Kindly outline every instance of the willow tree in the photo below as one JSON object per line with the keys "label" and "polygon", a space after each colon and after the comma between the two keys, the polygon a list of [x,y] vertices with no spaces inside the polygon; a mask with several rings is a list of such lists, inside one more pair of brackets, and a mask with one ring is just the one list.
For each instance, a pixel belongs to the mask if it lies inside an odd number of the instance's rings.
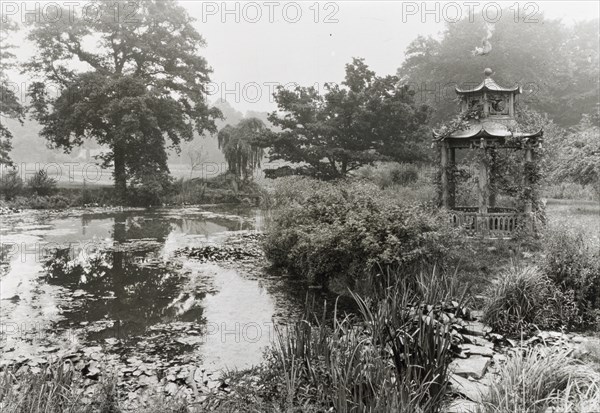
{"label": "willow tree", "polygon": [[263,149],[255,143],[257,138],[268,131],[265,125],[261,120],[254,118],[242,119],[236,126],[227,125],[218,132],[218,141],[219,147],[223,153],[228,164],[228,170],[239,180],[249,181],[254,171],[260,167],[261,161],[264,155]]}
{"label": "willow tree", "polygon": [[[37,52],[28,66],[33,75],[41,78],[30,87],[34,116],[43,126],[41,133],[54,147],[61,148],[67,152],[91,138],[110,149],[103,155],[104,166],[114,166],[114,177],[116,192],[124,201],[129,179],[134,183],[168,175],[166,145],[178,150],[180,142],[193,139],[194,130],[199,134],[217,131],[213,120],[221,115],[219,110],[208,106],[206,100],[210,69],[205,59],[199,55],[199,48],[205,46],[205,41],[192,25],[193,20],[182,7],[170,0],[149,0],[144,2],[94,1],[95,17],[79,16],[55,22],[42,19],[36,23],[29,34],[29,39],[35,44]],[[45,86],[50,83],[58,86],[59,92],[50,94]],[[92,9],[89,2],[85,9]]]}

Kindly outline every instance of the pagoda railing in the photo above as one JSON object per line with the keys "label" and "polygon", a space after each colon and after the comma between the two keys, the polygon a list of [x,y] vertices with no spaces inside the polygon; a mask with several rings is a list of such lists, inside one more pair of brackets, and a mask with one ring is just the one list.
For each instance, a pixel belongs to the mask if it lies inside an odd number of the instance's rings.
{"label": "pagoda railing", "polygon": [[458,207],[449,211],[450,221],[452,225],[463,229],[467,236],[479,236],[493,238],[511,238],[515,233],[525,222],[525,215],[509,208],[494,208],[485,214],[479,213],[477,207]]}

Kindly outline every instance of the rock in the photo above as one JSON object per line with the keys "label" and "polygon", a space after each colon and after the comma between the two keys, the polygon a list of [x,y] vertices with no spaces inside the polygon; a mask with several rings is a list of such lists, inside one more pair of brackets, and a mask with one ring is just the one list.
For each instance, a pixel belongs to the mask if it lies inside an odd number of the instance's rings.
{"label": "rock", "polygon": [[468,351],[471,355],[478,355],[488,357],[493,357],[494,353],[493,349],[489,347],[481,346],[470,344],[464,344],[462,347],[464,351]]}
{"label": "rock", "polygon": [[176,394],[178,390],[178,385],[172,382],[169,382],[165,387],[165,392],[171,396]]}
{"label": "rock", "polygon": [[462,333],[465,334],[477,336],[481,336],[482,337],[488,333],[491,332],[491,328],[478,321],[468,321],[463,328]]}
{"label": "rock", "polygon": [[455,374],[452,374],[449,381],[453,391],[462,395],[472,401],[480,403],[483,397],[489,390],[488,386],[480,382],[467,379]]}
{"label": "rock", "polygon": [[462,399],[456,399],[449,405],[447,409],[447,413],[477,413],[478,409],[478,404],[471,401],[466,400]]}
{"label": "rock", "polygon": [[581,336],[573,336],[571,340],[575,343],[582,343],[584,340],[585,339]]}
{"label": "rock", "polygon": [[501,354],[494,354],[493,357],[493,361],[497,364],[505,362],[507,359],[507,357],[505,355]]}
{"label": "rock", "polygon": [[201,383],[204,381],[204,369],[196,369],[194,373],[194,379],[196,382]]}
{"label": "rock", "polygon": [[481,356],[475,356],[465,359],[456,359],[451,362],[449,366],[449,371],[460,376],[465,377],[471,377],[479,379],[483,377],[490,363],[490,358]]}
{"label": "rock", "polygon": [[478,337],[470,335],[463,335],[464,340],[468,343],[473,345],[486,347],[492,349],[494,348],[494,343],[481,337]]}

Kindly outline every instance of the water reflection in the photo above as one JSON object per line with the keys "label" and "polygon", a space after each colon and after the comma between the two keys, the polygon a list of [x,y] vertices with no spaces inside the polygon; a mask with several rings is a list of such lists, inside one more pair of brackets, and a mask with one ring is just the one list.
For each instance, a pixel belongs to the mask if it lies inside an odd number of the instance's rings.
{"label": "water reflection", "polygon": [[[185,246],[197,247],[205,243],[219,243],[234,231],[252,231],[260,213],[255,210],[222,210],[212,207],[203,209],[162,209],[147,211],[107,212],[53,215],[35,213],[11,217],[5,221],[2,230],[3,247],[0,256],[4,269],[0,284],[3,311],[0,316],[2,325],[27,323],[44,326],[43,343],[54,343],[62,333],[69,331],[70,337],[77,336],[83,346],[119,342],[107,350],[123,353],[138,351],[169,357],[186,352],[202,359],[214,368],[240,368],[260,361],[263,346],[269,345],[272,317],[285,312],[279,306],[288,307],[296,304],[274,296],[282,292],[265,286],[264,282],[240,271],[214,264],[204,264],[175,256],[174,251]],[[29,336],[8,334],[4,328],[0,351],[35,351],[40,349],[40,341],[31,341]],[[39,247],[34,257],[4,247],[5,242]],[[252,336],[246,341],[247,326],[255,324],[265,327],[260,337]]]}

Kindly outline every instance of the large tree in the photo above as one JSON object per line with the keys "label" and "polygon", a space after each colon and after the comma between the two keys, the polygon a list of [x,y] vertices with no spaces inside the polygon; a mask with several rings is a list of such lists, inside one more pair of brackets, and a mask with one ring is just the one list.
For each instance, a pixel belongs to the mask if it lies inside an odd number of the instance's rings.
{"label": "large tree", "polygon": [[[341,85],[327,85],[325,94],[320,94],[314,87],[298,87],[293,90],[279,88],[274,95],[279,111],[270,114],[269,120],[279,132],[271,131],[262,135],[260,143],[269,148],[270,161],[282,160],[286,163],[296,164],[295,173],[307,174],[324,179],[340,178],[363,165],[379,160],[391,159],[409,161],[416,160],[425,156],[428,133],[423,127],[427,119],[429,111],[428,107],[415,105],[412,93],[405,87],[398,86],[399,79],[395,76],[378,77],[361,59],[353,59],[352,63],[346,65],[346,76]],[[266,170],[276,177],[277,170]],[[281,167],[289,170],[290,166]]]}
{"label": "large tree", "polygon": [[9,51],[13,46],[9,40],[9,34],[17,29],[17,25],[9,21],[0,23],[0,165],[11,164],[11,159],[9,153],[12,148],[12,140],[13,136],[4,121],[4,118],[9,118],[16,119],[21,122],[23,118],[23,109],[15,93],[15,91],[11,86],[6,71],[14,65],[14,55]]}
{"label": "large tree", "polygon": [[494,70],[493,78],[501,85],[511,86],[518,82],[525,90],[519,99],[538,112],[545,112],[561,126],[574,126],[580,121],[582,113],[589,113],[597,102],[600,88],[598,82],[599,72],[598,19],[582,22],[572,27],[566,26],[559,20],[548,19],[540,13],[529,17],[538,21],[525,21],[524,15],[515,23],[513,10],[504,9],[500,20],[493,25],[493,32],[489,41],[492,47],[485,55],[472,53],[481,43],[481,39],[487,36],[490,26],[483,19],[482,14],[475,14],[472,21],[467,17],[457,23],[449,23],[439,39],[419,36],[410,44],[405,53],[406,59],[397,72],[403,82],[417,92],[417,99],[435,108],[431,123],[436,123],[449,119],[457,110],[454,89],[455,85],[473,86],[483,80],[483,71],[487,66]]}
{"label": "large tree", "polygon": [[[191,140],[194,133],[215,132],[214,119],[220,116],[219,110],[208,106],[206,100],[206,87],[209,81],[210,68],[198,51],[206,43],[192,25],[193,20],[184,9],[172,1],[150,0],[142,2],[95,2],[98,18],[92,19],[80,16],[55,22],[42,20],[36,23],[28,36],[37,46],[37,53],[27,67],[43,79],[33,84],[30,90],[35,118],[44,126],[41,133],[54,146],[69,151],[87,139],[93,139],[111,149],[104,155],[105,166],[114,165],[115,188],[121,199],[125,199],[127,181],[138,182],[149,175],[168,175],[166,145],[178,148],[181,141]],[[53,97],[45,86],[48,82],[60,86],[60,92]]]}

